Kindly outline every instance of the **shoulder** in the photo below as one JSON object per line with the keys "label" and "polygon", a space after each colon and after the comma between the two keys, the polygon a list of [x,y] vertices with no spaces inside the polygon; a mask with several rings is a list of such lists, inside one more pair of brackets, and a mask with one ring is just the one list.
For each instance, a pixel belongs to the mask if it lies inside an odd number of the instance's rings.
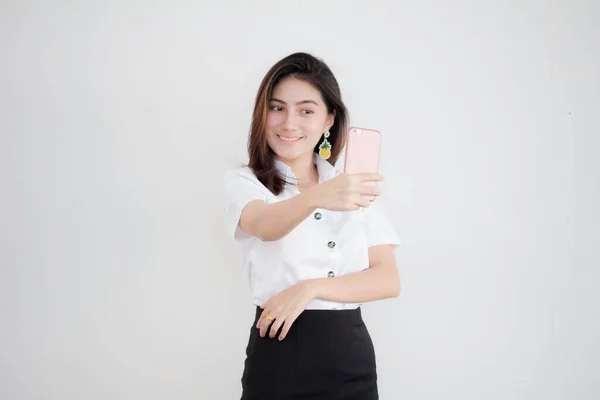
{"label": "shoulder", "polygon": [[254,173],[251,168],[244,166],[234,168],[226,171],[223,178],[225,186],[240,184],[251,185],[256,186],[262,189],[264,186],[257,177]]}
{"label": "shoulder", "polygon": [[251,168],[245,166],[241,166],[227,170],[224,175],[224,179],[226,182],[231,180],[235,180],[241,178],[259,181]]}
{"label": "shoulder", "polygon": [[254,173],[251,168],[243,166],[227,170],[224,175],[224,180],[223,184],[226,192],[230,197],[246,197],[250,195],[255,196],[258,194],[262,196],[267,196],[268,190],[260,181]]}

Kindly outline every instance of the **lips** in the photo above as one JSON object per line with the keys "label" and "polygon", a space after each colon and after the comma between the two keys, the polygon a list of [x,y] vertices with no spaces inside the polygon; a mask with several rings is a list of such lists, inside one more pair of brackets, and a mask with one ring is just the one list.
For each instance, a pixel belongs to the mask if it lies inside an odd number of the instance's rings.
{"label": "lips", "polygon": [[298,141],[303,138],[301,137],[288,137],[277,135],[276,135],[281,141],[289,143],[293,143]]}

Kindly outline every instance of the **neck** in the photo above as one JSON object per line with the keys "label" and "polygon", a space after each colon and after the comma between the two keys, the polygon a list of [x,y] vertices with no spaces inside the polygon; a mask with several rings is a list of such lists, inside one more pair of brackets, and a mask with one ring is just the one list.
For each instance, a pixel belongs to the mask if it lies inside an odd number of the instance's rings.
{"label": "neck", "polygon": [[318,181],[318,173],[316,167],[313,162],[313,154],[311,153],[305,156],[299,157],[293,160],[282,159],[283,162],[289,166],[297,181],[297,184],[304,186]]}

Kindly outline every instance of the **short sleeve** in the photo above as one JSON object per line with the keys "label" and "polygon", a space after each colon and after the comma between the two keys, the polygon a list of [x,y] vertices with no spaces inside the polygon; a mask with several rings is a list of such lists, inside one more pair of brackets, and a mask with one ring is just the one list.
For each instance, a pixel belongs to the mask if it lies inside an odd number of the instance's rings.
{"label": "short sleeve", "polygon": [[227,233],[231,235],[236,240],[242,243],[249,241],[252,237],[245,232],[238,226],[242,211],[247,204],[254,200],[261,200],[266,201],[266,195],[259,181],[252,174],[235,171],[230,171],[225,176],[225,221]]}
{"label": "short sleeve", "polygon": [[368,248],[369,247],[386,244],[390,244],[396,247],[401,243],[400,239],[395,230],[386,216],[379,202],[379,199],[375,199],[369,207],[362,208],[365,224]]}

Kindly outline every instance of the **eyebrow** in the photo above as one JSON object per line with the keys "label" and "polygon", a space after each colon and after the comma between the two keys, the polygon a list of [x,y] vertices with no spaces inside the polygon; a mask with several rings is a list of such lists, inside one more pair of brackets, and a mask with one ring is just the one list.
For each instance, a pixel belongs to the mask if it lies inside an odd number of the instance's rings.
{"label": "eyebrow", "polygon": [[[304,101],[297,102],[296,105],[307,104],[313,104],[319,107],[319,105],[316,101],[312,100],[302,100]],[[277,98],[271,98],[271,101],[282,103],[282,104],[286,105],[288,104],[284,101]]]}

